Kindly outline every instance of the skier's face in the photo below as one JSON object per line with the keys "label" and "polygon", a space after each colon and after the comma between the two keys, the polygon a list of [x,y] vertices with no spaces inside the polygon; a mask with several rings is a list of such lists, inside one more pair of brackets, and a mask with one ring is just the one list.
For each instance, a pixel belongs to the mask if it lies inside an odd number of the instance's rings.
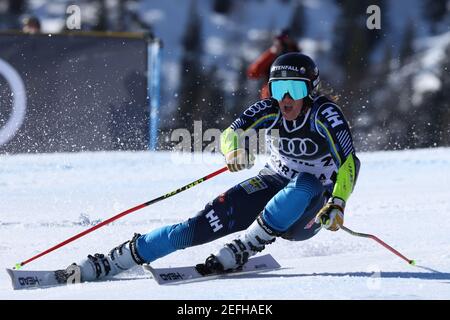
{"label": "skier's face", "polygon": [[285,119],[289,121],[295,120],[300,114],[302,111],[304,103],[303,99],[293,100],[289,94],[286,94],[281,101],[278,101],[281,112],[284,118]]}

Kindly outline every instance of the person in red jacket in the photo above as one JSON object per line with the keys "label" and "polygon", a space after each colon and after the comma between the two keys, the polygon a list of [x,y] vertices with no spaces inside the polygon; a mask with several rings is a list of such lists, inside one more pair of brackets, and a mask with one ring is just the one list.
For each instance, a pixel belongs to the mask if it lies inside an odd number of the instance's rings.
{"label": "person in red jacket", "polygon": [[272,46],[261,54],[247,69],[247,77],[251,79],[264,79],[264,84],[260,91],[260,99],[266,99],[270,97],[268,86],[268,82],[270,70],[270,67],[277,57],[283,54],[291,52],[299,52],[301,51],[294,39],[289,36],[289,29],[284,29],[274,38]]}

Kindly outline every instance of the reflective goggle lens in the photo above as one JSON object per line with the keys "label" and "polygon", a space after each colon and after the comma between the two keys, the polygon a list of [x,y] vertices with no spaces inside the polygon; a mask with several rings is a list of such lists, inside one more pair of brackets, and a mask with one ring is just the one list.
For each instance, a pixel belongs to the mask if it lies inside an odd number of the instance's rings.
{"label": "reflective goggle lens", "polygon": [[304,81],[296,80],[275,80],[270,83],[271,94],[274,99],[281,101],[287,92],[293,98],[291,99],[297,100],[302,99],[308,95],[307,90],[307,86]]}

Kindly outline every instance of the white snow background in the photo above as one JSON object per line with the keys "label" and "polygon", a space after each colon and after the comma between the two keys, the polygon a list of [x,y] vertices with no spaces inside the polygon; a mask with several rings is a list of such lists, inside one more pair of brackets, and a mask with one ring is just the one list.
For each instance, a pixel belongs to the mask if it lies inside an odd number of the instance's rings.
{"label": "white snow background", "polygon": [[[219,169],[223,165],[221,157],[205,156],[205,161],[183,162],[175,154],[146,152],[113,152],[0,156],[0,299],[283,299],[450,299],[450,185],[450,148],[437,148],[410,151],[359,153],[362,165],[356,188],[346,207],[345,224],[356,231],[374,234],[408,257],[417,261],[417,267],[411,266],[372,240],[352,236],[342,231],[334,232],[323,230],[312,239],[302,242],[291,242],[280,239],[268,246],[264,253],[270,253],[281,263],[282,269],[268,273],[175,286],[160,286],[138,267],[114,280],[63,287],[14,291],[5,270],[70,237],[124,210],[157,197]],[[262,166],[261,162],[251,170],[232,174],[226,172],[187,191],[131,214],[24,266],[24,270],[39,270],[63,268],[89,254],[100,252],[106,253],[113,247],[131,238],[134,232],[144,233],[154,228],[184,220],[197,213],[209,201],[235,184],[257,173]],[[179,251],[154,262],[154,267],[183,266],[201,262],[234,234],[207,244]]]}

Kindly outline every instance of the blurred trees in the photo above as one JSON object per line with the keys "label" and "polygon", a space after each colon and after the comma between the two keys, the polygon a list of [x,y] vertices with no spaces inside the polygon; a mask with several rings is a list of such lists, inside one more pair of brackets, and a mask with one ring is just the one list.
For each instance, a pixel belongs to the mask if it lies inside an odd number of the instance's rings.
{"label": "blurred trees", "polygon": [[[416,21],[408,20],[405,24],[399,40],[393,44],[385,40],[387,30],[389,30],[388,13],[389,8],[384,0],[363,0],[359,1],[343,0],[334,0],[337,5],[339,13],[334,25],[333,44],[327,58],[331,57],[334,62],[332,67],[321,70],[323,80],[332,84],[340,96],[339,103],[342,107],[354,130],[355,142],[362,150],[396,149],[422,147],[449,144],[448,73],[448,60],[439,76],[441,87],[437,92],[427,93],[416,92],[422,63],[415,49],[414,42],[417,36],[415,28]],[[237,85],[230,98],[229,93],[225,93],[219,79],[220,67],[214,68],[205,58],[202,49],[201,24],[193,1],[183,42],[183,49],[177,119],[179,127],[192,128],[193,120],[202,120],[205,127],[214,127],[222,129],[232,121],[252,100],[254,87],[247,80],[245,72],[249,62],[246,56],[237,51],[235,58],[238,62],[235,67]],[[296,37],[304,37],[306,16],[303,1],[290,1],[292,5],[291,17],[287,25]],[[369,30],[366,25],[368,5],[378,5],[381,10],[382,30]],[[220,3],[214,1],[214,11],[230,16],[232,12],[232,2]],[[235,41],[246,40],[234,35]],[[231,38],[229,46],[236,46]],[[261,52],[267,48],[260,48]]]}
{"label": "blurred trees", "polygon": [[411,20],[409,20],[405,27],[403,34],[403,37],[400,49],[399,56],[399,61],[401,65],[403,65],[407,62],[406,60],[411,57],[414,53],[413,42],[415,38],[415,31],[414,22]]}
{"label": "blurred trees", "polygon": [[11,29],[22,29],[21,21],[21,17],[26,11],[28,7],[28,1],[24,0],[0,0],[0,5],[1,9],[3,9],[0,13],[0,28]]}
{"label": "blurred trees", "polygon": [[423,0],[423,5],[422,3],[424,16],[429,23],[431,32],[436,34],[438,24],[447,16],[449,15],[449,5],[448,0]]}
{"label": "blurred trees", "polygon": [[202,26],[200,18],[197,11],[197,4],[196,0],[192,0],[188,14],[187,25],[182,40],[183,51],[181,59],[180,70],[180,76],[178,100],[178,106],[176,114],[176,126],[172,128],[187,128],[193,135],[194,125],[194,121],[202,121],[202,127],[203,131],[209,128],[217,128],[222,124],[224,117],[224,96],[223,85],[218,74],[219,69],[217,65],[209,65],[205,62],[203,49]]}
{"label": "blurred trees", "polygon": [[213,3],[213,8],[214,12],[221,14],[228,14],[230,13],[233,6],[233,0],[214,0]]}
{"label": "blurred trees", "polygon": [[201,93],[199,86],[202,76],[202,57],[203,53],[201,35],[201,22],[197,12],[196,1],[193,0],[189,10],[187,24],[182,40],[183,52],[180,65],[180,76],[178,100],[177,125],[178,128],[185,128],[192,129],[194,118],[199,116],[199,102]]}
{"label": "blurred trees", "polygon": [[425,100],[421,107],[423,112],[429,113],[430,121],[427,132],[427,144],[424,146],[450,146],[450,45],[447,45],[445,52],[445,58],[442,64],[439,78],[440,82],[440,86],[438,90],[427,95],[424,100]]}
{"label": "blurred trees", "polygon": [[380,7],[382,15],[381,19],[384,24],[383,18],[386,13],[386,9],[383,1],[362,0],[358,1],[344,0],[335,0],[340,10],[339,14],[334,27],[333,48],[332,52],[337,67],[340,71],[341,76],[337,83],[337,87],[341,92],[342,96],[346,99],[345,103],[347,106],[346,113],[351,119],[356,117],[358,109],[361,105],[360,101],[366,98],[367,93],[370,86],[371,75],[370,62],[371,56],[380,38],[380,29],[369,30],[366,26],[366,21],[367,17],[366,10],[369,5],[377,4]]}
{"label": "blurred trees", "polygon": [[289,26],[290,34],[294,39],[298,39],[303,36],[305,31],[305,27],[307,24],[307,18],[305,12],[305,8],[303,2],[303,0],[297,0],[294,4],[293,8],[292,17],[291,15]]}
{"label": "blurred trees", "polygon": [[152,26],[144,21],[139,14],[138,10],[136,9],[139,3],[139,0],[117,0],[113,1],[103,0],[95,0],[91,2],[95,2],[97,9],[95,14],[96,20],[92,26],[88,26],[87,29],[91,29],[97,31],[116,31],[120,32],[127,31],[138,31],[150,33],[152,32]]}
{"label": "blurred trees", "polygon": [[109,30],[109,26],[108,19],[109,16],[108,11],[106,5],[106,0],[96,0],[97,6],[98,4],[97,17],[97,21],[95,25],[93,26],[93,30],[98,31],[105,31]]}
{"label": "blurred trees", "polygon": [[358,1],[344,0],[335,0],[340,9],[340,13],[335,23],[333,42],[333,52],[336,62],[342,67],[349,78],[357,82],[363,78],[368,66],[370,54],[374,49],[380,38],[381,31],[376,29],[370,30],[366,27],[366,21],[367,17],[366,10],[368,6],[375,4],[380,7],[382,15],[383,27],[386,28],[383,18],[387,9],[384,4],[384,1],[362,0]]}
{"label": "blurred trees", "polygon": [[[395,19],[398,12],[390,13],[390,2],[383,0],[326,0],[324,4],[332,3],[336,5],[337,15],[330,35],[319,35],[320,39],[311,37],[311,32],[320,21],[311,21],[309,14],[311,3],[304,0],[279,0],[272,3],[290,7],[290,11],[286,12],[281,27],[289,27],[294,38],[307,40],[305,52],[313,51],[321,69],[322,81],[330,84],[340,96],[339,103],[354,129],[355,143],[363,149],[392,149],[436,145],[450,145],[449,70],[449,48],[447,48],[445,59],[440,66],[424,67],[423,53],[417,51],[417,39],[428,29],[433,36],[448,30],[445,24],[449,16],[449,0],[420,0],[421,17],[413,17],[402,25],[400,35],[388,40],[386,35],[391,31],[388,18]],[[245,30],[243,20],[259,18],[242,9],[246,6],[237,0],[213,0],[208,2],[208,10],[222,16],[228,25],[222,29],[226,47],[221,57],[212,57],[204,51],[205,34],[198,6],[204,5],[203,1],[190,0],[186,26],[175,26],[185,30],[181,39],[182,50],[179,65],[179,78],[175,112],[169,117],[175,120],[164,122],[165,129],[186,128],[192,131],[194,121],[203,120],[203,131],[211,127],[223,129],[241,113],[245,107],[256,100],[259,83],[247,79],[246,70],[254,52],[263,52],[270,44],[270,39],[265,43],[260,35],[249,42],[249,30]],[[80,0],[80,3],[94,3],[97,9],[94,21],[89,21],[83,24],[86,30],[141,31],[151,32],[152,27],[139,10],[140,0]],[[0,12],[0,27],[9,26],[27,12],[29,0],[3,0],[8,11]],[[370,30],[365,26],[368,15],[366,11],[369,5],[378,5],[381,10],[381,30]],[[437,90],[418,94],[422,70],[428,72],[436,83]],[[267,4],[269,0],[249,0],[253,5]],[[329,40],[331,44],[329,48],[318,47]],[[275,19],[265,24],[275,26]],[[330,16],[324,11],[324,18]],[[423,20],[428,28],[423,28]],[[403,0],[405,6],[410,2]]]}

